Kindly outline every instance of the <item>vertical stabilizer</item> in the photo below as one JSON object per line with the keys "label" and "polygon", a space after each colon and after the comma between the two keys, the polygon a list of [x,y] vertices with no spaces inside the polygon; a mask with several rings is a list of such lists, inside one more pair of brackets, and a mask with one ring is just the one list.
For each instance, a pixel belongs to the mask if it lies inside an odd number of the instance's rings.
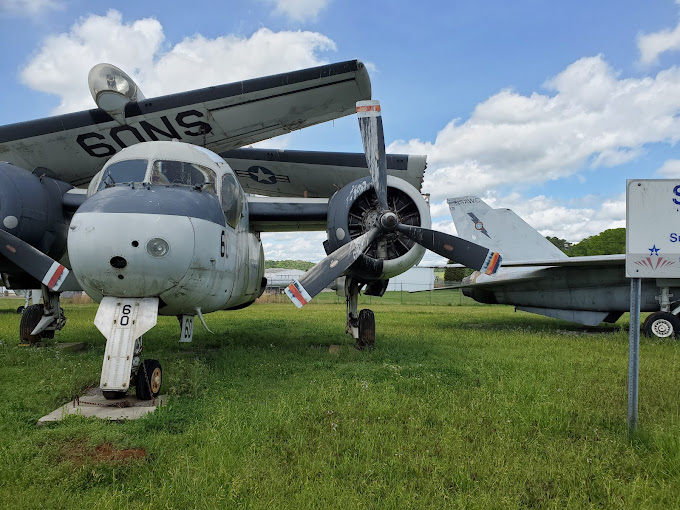
{"label": "vertical stabilizer", "polygon": [[564,253],[518,216],[512,210],[504,208],[493,209],[479,198],[472,196],[447,199],[458,236],[484,246],[491,250],[500,252],[505,261],[545,260],[567,258]]}

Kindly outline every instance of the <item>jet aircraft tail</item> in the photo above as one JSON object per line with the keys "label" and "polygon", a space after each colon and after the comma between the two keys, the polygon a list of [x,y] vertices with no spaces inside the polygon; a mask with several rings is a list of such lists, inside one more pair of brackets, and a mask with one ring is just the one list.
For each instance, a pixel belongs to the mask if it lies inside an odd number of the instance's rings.
{"label": "jet aircraft tail", "polygon": [[463,238],[484,246],[490,249],[501,253],[505,261],[549,260],[553,259],[568,258],[563,252],[518,216],[512,210],[504,208],[493,209],[479,198],[472,196],[447,199],[451,213],[458,235]]}

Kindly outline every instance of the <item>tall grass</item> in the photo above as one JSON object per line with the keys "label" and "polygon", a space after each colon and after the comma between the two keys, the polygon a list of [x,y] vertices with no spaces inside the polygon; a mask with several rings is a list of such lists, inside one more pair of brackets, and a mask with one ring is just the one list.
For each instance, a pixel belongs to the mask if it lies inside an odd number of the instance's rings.
{"label": "tall grass", "polygon": [[[18,317],[10,304],[0,311],[0,506],[16,508],[61,507],[118,508],[125,506],[145,508],[555,508],[672,508],[680,505],[680,421],[679,404],[680,346],[672,340],[642,340],[640,364],[640,433],[631,440],[626,432],[627,322],[590,330],[501,307],[373,304],[377,321],[377,349],[371,352],[355,351],[352,339],[344,334],[344,304],[319,304],[298,310],[291,305],[257,304],[242,311],[213,313],[206,318],[215,335],[196,329],[193,344],[179,344],[177,319],[160,317],[158,326],[145,336],[145,356],[161,359],[164,369],[164,391],[170,394],[170,404],[141,420],[117,424],[72,416],[58,424],[36,428],[37,419],[98,380],[105,343],[92,324],[96,305],[67,305],[68,325],[58,336],[59,341],[85,341],[84,352],[60,352],[52,342],[40,348],[17,348]],[[147,452],[143,459],[120,460],[99,455],[101,445]],[[328,353],[330,344],[342,345],[339,354]]]}

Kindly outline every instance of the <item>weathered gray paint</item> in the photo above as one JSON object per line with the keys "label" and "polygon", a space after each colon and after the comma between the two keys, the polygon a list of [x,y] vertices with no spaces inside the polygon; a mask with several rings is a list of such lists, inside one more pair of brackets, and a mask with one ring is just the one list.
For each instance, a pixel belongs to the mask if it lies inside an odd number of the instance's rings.
{"label": "weathered gray paint", "polygon": [[184,186],[146,185],[137,184],[133,186],[125,184],[121,184],[99,191],[85,201],[78,210],[79,213],[97,212],[106,213],[123,213],[152,214],[168,216],[178,216],[203,219],[225,227],[226,223],[220,203],[216,195]]}

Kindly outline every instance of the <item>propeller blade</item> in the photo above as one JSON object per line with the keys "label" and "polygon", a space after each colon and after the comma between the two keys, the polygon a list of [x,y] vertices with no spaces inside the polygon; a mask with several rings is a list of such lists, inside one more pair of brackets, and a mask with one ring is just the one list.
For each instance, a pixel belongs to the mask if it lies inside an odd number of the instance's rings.
{"label": "propeller blade", "polygon": [[297,307],[301,308],[334,280],[345,272],[359,257],[364,251],[375,239],[379,235],[380,229],[376,227],[339,248],[309,270],[298,280],[296,280],[285,289],[285,293]]}
{"label": "propeller blade", "polygon": [[65,280],[69,273],[68,269],[29,244],[15,236],[3,230],[0,230],[0,254],[54,291],[58,291],[60,287]]}
{"label": "propeller blade", "polygon": [[430,251],[468,267],[483,272],[488,275],[494,274],[500,268],[502,257],[498,252],[493,252],[485,247],[458,237],[441,232],[409,225],[399,224],[396,229]]}
{"label": "propeller blade", "polygon": [[387,176],[386,161],[383,126],[379,101],[370,100],[356,102],[357,113],[366,160],[381,209],[383,212],[388,210],[387,199]]}

